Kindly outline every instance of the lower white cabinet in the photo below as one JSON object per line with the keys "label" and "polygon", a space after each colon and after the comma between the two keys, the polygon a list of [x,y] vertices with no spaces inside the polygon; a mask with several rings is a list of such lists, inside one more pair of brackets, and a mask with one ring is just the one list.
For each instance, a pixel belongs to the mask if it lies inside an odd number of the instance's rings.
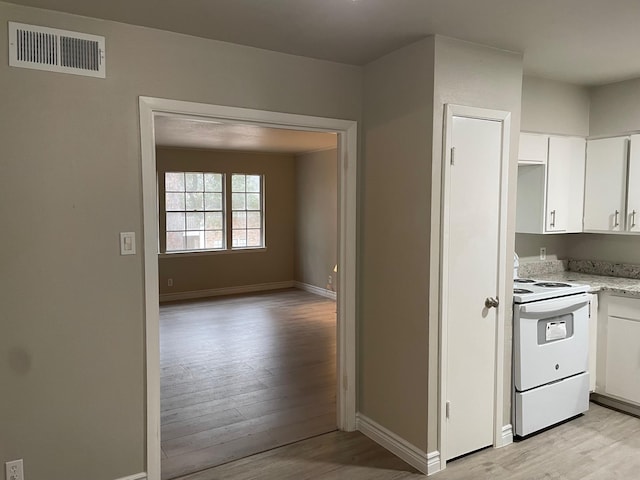
{"label": "lower white cabinet", "polygon": [[640,406],[640,299],[634,298],[611,296],[606,296],[603,303],[607,306],[600,311],[606,315],[606,319],[601,319],[598,335],[599,350],[598,365],[597,392],[606,395]]}

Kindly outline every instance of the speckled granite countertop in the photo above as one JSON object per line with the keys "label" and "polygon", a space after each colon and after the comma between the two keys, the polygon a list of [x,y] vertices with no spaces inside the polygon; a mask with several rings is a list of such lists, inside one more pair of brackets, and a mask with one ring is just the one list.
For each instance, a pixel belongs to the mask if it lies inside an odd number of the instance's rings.
{"label": "speckled granite countertop", "polygon": [[590,274],[568,271],[543,274],[536,277],[538,279],[552,281],[560,281],[587,284],[591,287],[590,292],[594,293],[599,292],[607,292],[622,295],[636,297],[640,298],[640,280],[636,279],[608,276]]}
{"label": "speckled granite countertop", "polygon": [[520,278],[533,278],[542,280],[579,283],[587,284],[591,287],[590,292],[607,292],[615,294],[640,298],[640,266],[636,265],[582,260],[551,260],[553,261],[528,263],[521,265],[519,272]]}

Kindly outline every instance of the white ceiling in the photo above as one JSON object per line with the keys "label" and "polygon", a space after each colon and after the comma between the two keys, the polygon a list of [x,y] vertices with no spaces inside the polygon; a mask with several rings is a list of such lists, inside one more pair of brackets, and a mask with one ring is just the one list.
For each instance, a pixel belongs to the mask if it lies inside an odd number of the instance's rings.
{"label": "white ceiling", "polygon": [[586,85],[603,84],[640,76],[640,0],[187,0],[112,0],[104,1],[72,0],[10,0],[15,3],[140,25],[299,55],[358,65],[362,65],[400,47],[430,34],[439,34],[524,53],[525,73]]}
{"label": "white ceiling", "polygon": [[273,128],[251,125],[219,123],[203,120],[197,120],[180,117],[159,116],[154,119],[156,145],[186,148],[198,148],[222,150],[236,150],[295,154],[334,148],[337,148],[337,135],[333,133],[312,132]]}

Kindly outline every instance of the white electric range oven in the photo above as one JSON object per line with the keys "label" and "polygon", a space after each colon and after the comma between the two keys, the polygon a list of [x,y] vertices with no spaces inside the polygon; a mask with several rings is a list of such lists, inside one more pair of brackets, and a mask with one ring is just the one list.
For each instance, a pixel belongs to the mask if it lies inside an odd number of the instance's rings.
{"label": "white electric range oven", "polygon": [[515,278],[514,282],[513,353],[514,390],[513,395],[513,416],[515,434],[522,437],[588,411],[589,397],[588,349],[589,345],[589,299],[587,293],[590,286],[570,283],[550,282]]}

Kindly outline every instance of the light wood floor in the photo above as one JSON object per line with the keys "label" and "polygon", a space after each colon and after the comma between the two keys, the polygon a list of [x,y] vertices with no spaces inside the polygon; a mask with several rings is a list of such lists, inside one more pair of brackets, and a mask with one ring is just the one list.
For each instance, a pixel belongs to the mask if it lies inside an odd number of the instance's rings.
{"label": "light wood floor", "polygon": [[[449,463],[446,469],[431,478],[438,480],[640,480],[640,419],[610,410],[592,403],[588,412],[583,416],[532,437],[500,449],[489,448]],[[279,448],[179,479],[182,480],[300,480],[307,479],[330,480],[415,480],[426,478],[406,464],[359,433],[335,432]]]}
{"label": "light wood floor", "polygon": [[160,307],[162,479],[172,478],[328,432],[336,430],[336,303],[330,300],[298,290],[284,291],[165,304]]}

